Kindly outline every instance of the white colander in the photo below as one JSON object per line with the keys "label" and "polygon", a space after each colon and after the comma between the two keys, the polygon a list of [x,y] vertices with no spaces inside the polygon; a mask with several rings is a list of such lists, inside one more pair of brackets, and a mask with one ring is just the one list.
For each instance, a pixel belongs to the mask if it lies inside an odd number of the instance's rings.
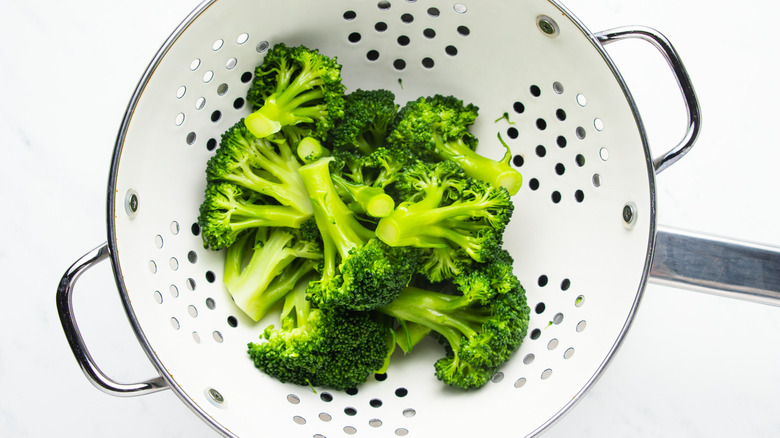
{"label": "white colander", "polygon": [[[435,0],[286,0],[211,0],[198,7],[166,41],[141,80],[122,122],[108,179],[108,243],[83,256],[65,274],[56,295],[63,327],[81,368],[95,386],[113,395],[138,395],[169,388],[201,418],[224,436],[430,436],[535,435],[554,422],[588,390],[613,356],[630,325],[648,279],[720,290],[767,302],[777,302],[776,253],[775,249],[656,230],[654,176],[692,147],[699,130],[699,109],[693,89],[675,50],[661,34],[643,27],[592,34],[559,3],[547,0],[475,0],[458,2]],[[251,111],[244,99],[254,71],[268,48],[279,42],[307,45],[339,60],[347,90],[385,88],[395,93],[401,105],[422,95],[451,94],[480,106],[480,117],[472,130],[480,140],[479,152],[496,159],[504,155],[499,136],[509,145],[525,182],[515,199],[516,210],[504,240],[532,308],[528,336],[519,350],[482,390],[465,392],[446,387],[433,375],[433,364],[443,351],[435,344],[393,361],[386,375],[372,377],[356,390],[343,392],[281,383],[256,369],[246,354],[247,342],[256,341],[272,317],[255,324],[237,309],[222,286],[223,253],[204,250],[196,221],[205,186],[205,166],[223,131]],[[71,301],[76,278],[94,263],[111,260],[121,298],[135,333],[160,375],[136,384],[118,383],[102,373],[85,346],[73,316]],[[602,45],[625,38],[640,38],[656,46],[672,67],[688,107],[688,129],[679,145],[653,159],[636,106]],[[736,279],[729,263],[704,262],[687,271],[691,253],[704,246],[704,256],[719,258],[737,253],[738,260],[764,263],[740,269]]]}

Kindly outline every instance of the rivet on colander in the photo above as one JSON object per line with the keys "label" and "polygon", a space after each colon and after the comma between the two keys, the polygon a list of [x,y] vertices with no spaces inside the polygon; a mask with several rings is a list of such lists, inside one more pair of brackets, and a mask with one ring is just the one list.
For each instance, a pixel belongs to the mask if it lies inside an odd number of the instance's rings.
{"label": "rivet on colander", "polygon": [[622,217],[625,227],[632,228],[636,222],[636,206],[633,202],[629,202],[624,205],[622,212]]}
{"label": "rivet on colander", "polygon": [[217,390],[213,388],[209,388],[207,392],[210,399],[217,403],[221,404],[224,403],[224,399],[222,395]]}
{"label": "rivet on colander", "polygon": [[137,192],[130,188],[127,192],[125,199],[125,208],[126,212],[131,219],[136,216],[139,206],[139,197]]}
{"label": "rivet on colander", "polygon": [[537,26],[542,33],[549,37],[553,38],[558,36],[559,32],[559,28],[557,24],[554,20],[547,16],[541,16],[537,17]]}

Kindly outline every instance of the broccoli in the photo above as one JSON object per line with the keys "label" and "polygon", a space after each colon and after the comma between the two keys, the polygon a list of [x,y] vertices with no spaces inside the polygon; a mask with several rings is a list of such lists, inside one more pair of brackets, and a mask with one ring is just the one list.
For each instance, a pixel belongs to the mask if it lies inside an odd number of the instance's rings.
{"label": "broccoli", "polygon": [[260,343],[248,343],[248,353],[257,368],[281,381],[303,385],[331,387],[340,390],[354,387],[366,381],[369,375],[383,370],[393,346],[392,332],[379,313],[314,308],[306,297],[306,290],[313,277],[306,277],[285,297],[279,329],[270,324],[263,332]]}
{"label": "broccoli", "polygon": [[398,106],[395,102],[395,95],[390,91],[385,89],[369,90],[358,89],[344,96],[344,117],[336,122],[328,137],[328,143],[335,150],[353,150],[368,156],[378,148],[383,146],[388,130],[398,111]]}
{"label": "broccoli", "polygon": [[330,156],[330,150],[323,146],[320,141],[312,137],[303,137],[297,144],[296,152],[301,161],[305,164],[310,163],[325,157]]}
{"label": "broccoli", "polygon": [[464,105],[463,101],[451,96],[436,95],[431,97],[422,97],[408,103],[400,110],[388,136],[388,143],[397,147],[408,148],[421,159],[429,161],[433,159],[455,161],[463,168],[468,176],[485,181],[496,186],[505,187],[511,196],[516,194],[522,183],[522,175],[510,165],[511,152],[507,146],[505,156],[499,162],[476,153],[477,138],[469,132],[469,126],[475,122],[479,109],[473,104]]}
{"label": "broccoli", "polygon": [[408,166],[416,160],[404,150],[380,147],[366,157],[359,152],[338,150],[333,155],[334,159],[331,163],[331,171],[334,176],[362,186],[369,186],[381,189],[391,196],[395,198],[393,185],[398,179],[401,172]]}
{"label": "broccoli", "polygon": [[316,222],[321,235],[324,257],[321,268],[321,279],[312,282],[310,297],[320,307],[342,306],[357,311],[369,310],[385,304],[394,298],[416,270],[416,250],[406,247],[392,248],[376,238],[373,231],[360,223],[355,214],[342,200],[334,184],[328,165],[335,158],[327,157],[301,167],[299,171],[309,192]]}
{"label": "broccoli", "polygon": [[269,203],[252,192],[241,188],[236,184],[224,182],[207,183],[204,200],[201,205],[198,220],[205,247],[215,250],[226,248],[233,244],[240,233],[254,228],[267,226],[280,227],[298,227],[312,216],[292,207]]}
{"label": "broccoli", "polygon": [[276,203],[293,208],[308,216],[312,215],[312,209],[306,189],[297,170],[301,165],[288,142],[255,137],[240,120],[222,134],[220,144],[214,156],[209,159],[206,166],[206,177],[208,182],[229,182],[235,184],[258,194],[272,198]]}
{"label": "broccoli", "polygon": [[336,121],[344,115],[344,98],[345,88],[341,82],[341,66],[336,59],[322,54],[317,50],[302,46],[290,47],[280,42],[269,50],[262,63],[256,68],[253,82],[247,93],[247,100],[256,110],[246,117],[244,121],[249,130],[256,136],[263,138],[278,132],[285,126],[301,124],[309,130],[311,136],[323,140]]}
{"label": "broccoli", "polygon": [[427,253],[433,258],[422,263],[430,262],[432,266],[441,266],[443,270],[452,269],[454,274],[459,271],[458,266],[467,256],[478,262],[488,262],[501,250],[503,232],[511,217],[513,210],[511,198],[505,188],[493,186],[482,181],[467,177],[462,169],[453,161],[444,161],[432,164],[419,161],[401,173],[395,187],[402,200],[391,214],[380,219],[375,230],[376,236],[390,246],[399,247],[409,246],[432,249],[436,254]]}
{"label": "broccoli", "polygon": [[365,213],[372,217],[377,218],[384,217],[390,214],[395,208],[395,200],[381,188],[353,182],[346,179],[335,174],[331,175],[337,191],[349,208],[357,213]]}
{"label": "broccoli", "polygon": [[223,280],[227,290],[238,307],[252,319],[258,321],[291,290],[296,280],[309,273],[314,272],[323,257],[320,246],[315,242],[303,240],[301,230],[279,227],[258,227],[250,232],[240,235],[234,244],[226,250],[225,270]]}
{"label": "broccoli", "polygon": [[436,377],[446,384],[463,389],[479,388],[488,382],[501,365],[506,362],[521,344],[527,332],[530,312],[522,285],[512,272],[513,261],[508,252],[504,251],[491,262],[477,265],[452,280],[458,292],[453,294],[410,286],[404,289],[393,302],[377,310],[397,319],[400,324],[399,345],[406,353],[422,338],[427,328],[438,338],[445,348],[446,354],[434,364]]}

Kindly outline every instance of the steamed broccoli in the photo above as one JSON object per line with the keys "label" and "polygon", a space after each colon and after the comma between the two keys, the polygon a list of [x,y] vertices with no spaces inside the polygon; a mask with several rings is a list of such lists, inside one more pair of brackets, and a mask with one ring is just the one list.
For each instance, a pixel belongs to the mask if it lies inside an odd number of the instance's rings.
{"label": "steamed broccoli", "polygon": [[393,339],[391,329],[380,316],[372,313],[330,309],[324,310],[314,308],[306,297],[307,286],[312,277],[308,277],[299,282],[294,290],[285,297],[280,327],[268,326],[263,333],[261,342],[248,344],[248,353],[257,368],[283,382],[290,382],[302,385],[325,386],[340,390],[350,388],[366,381],[367,377],[385,367]]}
{"label": "steamed broccoli", "polygon": [[344,115],[344,96],[345,88],[341,82],[341,66],[336,59],[322,54],[317,50],[302,46],[290,47],[280,42],[270,49],[261,64],[256,68],[252,85],[247,94],[247,99],[256,110],[245,119],[246,126],[257,137],[266,137],[280,131],[283,127],[302,124],[310,131],[309,135],[323,140],[336,121]]}
{"label": "steamed broccoli", "polygon": [[323,146],[320,141],[312,137],[306,136],[298,141],[296,148],[296,152],[302,163],[307,164],[315,161],[321,158],[327,157],[331,154],[330,150]]}
{"label": "steamed broccoli", "polygon": [[431,97],[423,97],[408,103],[400,110],[388,136],[388,142],[396,147],[406,147],[423,159],[451,160],[458,163],[465,171],[468,176],[485,181],[493,185],[506,188],[511,196],[516,194],[522,183],[522,175],[510,165],[511,153],[508,147],[503,158],[499,162],[476,153],[477,138],[469,132],[469,126],[475,122],[479,109],[473,104],[464,105],[463,101],[451,96],[436,95]]}
{"label": "steamed broccoli", "polygon": [[277,227],[299,227],[303,222],[312,217],[310,213],[305,213],[293,207],[269,203],[249,190],[244,190],[236,184],[224,182],[207,183],[203,202],[200,207],[200,213],[198,220],[205,247],[216,250],[226,248],[233,244],[240,233],[254,228],[270,226]]}
{"label": "steamed broccoli", "polygon": [[469,258],[479,262],[487,262],[496,256],[501,249],[503,232],[511,217],[513,210],[511,198],[506,190],[466,176],[462,169],[455,162],[445,161],[432,164],[419,161],[401,174],[395,186],[402,200],[391,214],[380,219],[375,230],[376,236],[390,246],[426,248],[422,260],[424,271],[432,282],[450,277],[460,271],[460,265],[469,264]]}
{"label": "steamed broccoli", "polygon": [[395,209],[395,200],[381,188],[359,183],[352,182],[333,173],[331,176],[338,193],[351,210],[357,213],[364,213],[376,218],[387,216]]}
{"label": "steamed broccoli", "polygon": [[393,93],[386,89],[368,90],[357,89],[345,96],[344,109],[344,117],[336,122],[328,137],[328,143],[335,150],[343,150],[356,151],[364,155],[369,155],[378,148],[384,145],[384,141],[391,123],[397,114],[398,106],[395,102],[395,97]]}
{"label": "steamed broccoli", "polygon": [[343,307],[360,311],[369,310],[385,304],[393,299],[409,279],[416,269],[416,253],[413,248],[388,246],[374,236],[374,232],[360,223],[355,214],[341,199],[334,184],[329,168],[332,157],[327,157],[301,167],[299,171],[310,194],[316,222],[321,234],[324,257],[321,269],[321,279],[312,282],[310,297],[318,306],[331,307]]}
{"label": "steamed broccoli", "polygon": [[521,344],[527,332],[530,310],[527,304],[523,287],[512,271],[513,261],[505,250],[491,262],[477,265],[452,280],[457,292],[453,294],[414,287],[406,287],[395,300],[378,310],[397,319],[401,325],[399,345],[407,352],[422,338],[426,330],[430,329],[445,347],[446,354],[434,364],[436,377],[449,385],[465,389],[478,388],[487,383],[502,364],[506,362]]}
{"label": "steamed broccoli", "polygon": [[291,290],[297,279],[315,270],[322,258],[321,248],[317,243],[303,239],[300,230],[280,227],[259,227],[250,232],[242,234],[226,251],[225,271],[223,280],[226,287],[237,306],[253,320],[258,321]]}
{"label": "steamed broccoli", "polygon": [[240,186],[258,194],[272,198],[276,203],[291,207],[306,215],[311,215],[312,209],[306,189],[297,170],[301,165],[288,142],[255,137],[240,120],[224,132],[215,155],[208,160],[206,168],[206,177],[208,182],[229,182]]}

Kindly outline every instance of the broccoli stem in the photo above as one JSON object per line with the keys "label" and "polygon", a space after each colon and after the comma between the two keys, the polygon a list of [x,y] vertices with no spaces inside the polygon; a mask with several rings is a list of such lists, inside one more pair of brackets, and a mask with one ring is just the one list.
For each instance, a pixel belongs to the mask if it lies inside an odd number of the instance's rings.
{"label": "broccoli stem", "polygon": [[299,253],[287,247],[293,237],[291,233],[278,231],[268,235],[264,229],[258,229],[251,249],[253,252],[246,266],[242,266],[245,252],[250,250],[248,236],[242,237],[239,243],[230,246],[227,250],[224,276],[223,280],[228,291],[238,307],[254,320],[258,320],[290,290],[279,287],[269,287],[274,279],[289,265],[299,257]]}
{"label": "broccoli stem", "polygon": [[449,219],[465,216],[478,217],[490,203],[464,203],[429,209],[419,208],[429,204],[426,199],[407,208],[401,206],[379,221],[375,232],[377,237],[390,246],[410,246],[434,248],[443,246],[441,238],[447,239],[466,248],[470,245],[469,239],[461,233],[457,232],[454,228],[467,226],[471,229],[476,229],[483,226],[475,222],[453,221]]}
{"label": "broccoli stem", "polygon": [[271,226],[299,228],[301,224],[309,218],[309,216],[292,207],[275,205],[261,205],[240,203],[236,203],[233,207],[231,226],[234,230],[238,231],[265,226]]}
{"label": "broccoli stem", "polygon": [[421,324],[400,320],[399,322],[400,326],[395,330],[395,338],[398,346],[406,355],[412,350],[414,346],[430,334],[432,328]]}
{"label": "broccoli stem", "polygon": [[478,330],[471,316],[467,316],[469,312],[458,312],[459,307],[463,306],[465,298],[431,291],[409,286],[403,289],[401,293],[395,300],[379,309],[379,311],[403,321],[421,325],[427,327],[443,336],[449,343],[453,350],[457,350],[464,337],[470,339],[477,335]]}
{"label": "broccoli stem", "polygon": [[284,302],[281,314],[281,326],[283,330],[290,330],[305,326],[311,309],[311,302],[306,299],[306,291],[310,281],[316,280],[316,275],[310,275],[311,270],[305,270],[309,266],[304,265],[296,272],[302,275],[290,276],[285,283],[284,287],[289,287],[284,298]]}
{"label": "broccoli stem", "polygon": [[304,163],[308,164],[325,157],[330,156],[330,151],[322,145],[320,141],[312,137],[305,137],[297,144],[297,155]]}
{"label": "broccoli stem", "polygon": [[318,105],[302,108],[301,105],[324,98],[324,93],[320,88],[312,89],[311,88],[322,84],[322,80],[312,72],[307,65],[286,88],[279,93],[275,93],[265,100],[262,106],[245,118],[244,123],[251,133],[259,138],[265,138],[280,131],[282,127],[304,122],[313,122],[315,118],[321,117],[327,114],[325,108]]}
{"label": "broccoli stem", "polygon": [[354,202],[357,211],[364,212],[373,217],[384,217],[390,214],[395,208],[395,202],[392,197],[386,194],[384,190],[380,188],[357,183],[352,183],[337,175],[332,175],[333,182],[337,190],[341,196]]}
{"label": "broccoli stem", "polygon": [[290,166],[290,162],[294,157],[289,160],[276,158],[270,153],[256,153],[256,160],[263,169],[268,169],[268,173],[282,182],[276,182],[265,177],[257,171],[252,169],[248,163],[244,162],[240,164],[241,172],[230,173],[221,177],[223,181],[231,182],[264,195],[270,196],[276,199],[282,204],[294,208],[309,216],[312,212],[310,201],[297,170],[300,164],[294,163],[289,171],[281,170]]}
{"label": "broccoli stem", "polygon": [[496,161],[479,154],[470,148],[461,138],[444,141],[436,136],[436,153],[440,158],[457,162],[464,170],[468,176],[487,182],[496,186],[506,188],[510,195],[517,194],[522,184],[522,175],[510,165],[511,153],[508,149],[501,161]]}
{"label": "broccoli stem", "polygon": [[[325,249],[330,245],[334,245],[343,261],[347,258],[351,250],[362,246],[373,236],[372,232],[361,225],[350,208],[342,201],[334,184],[329,168],[329,164],[335,158],[327,157],[301,167],[298,171],[311,198],[315,220],[322,236]],[[329,260],[327,252],[325,259]]]}

